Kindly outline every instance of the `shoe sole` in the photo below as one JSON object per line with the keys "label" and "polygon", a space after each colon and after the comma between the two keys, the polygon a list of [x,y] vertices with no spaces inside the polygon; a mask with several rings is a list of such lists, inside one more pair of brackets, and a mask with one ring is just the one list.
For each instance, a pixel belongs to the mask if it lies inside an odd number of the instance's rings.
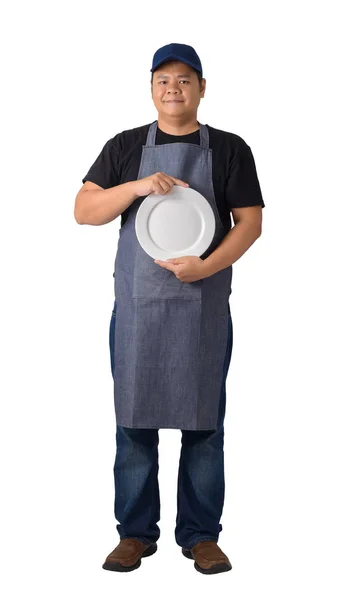
{"label": "shoe sole", "polygon": [[106,561],[102,566],[103,569],[112,571],[121,572],[128,572],[136,569],[141,566],[141,558],[144,557],[150,556],[157,551],[157,545],[158,544],[154,543],[148,547],[142,554],[140,558],[134,564],[129,566],[125,566],[118,562]]}
{"label": "shoe sole", "polygon": [[[233,568],[226,563],[217,564],[208,569],[204,569],[198,565],[196,561],[194,563],[194,565],[195,569],[201,573],[206,574],[215,574],[228,571],[232,569]],[[193,559],[194,561],[194,558],[192,554],[189,550],[182,549],[182,553],[186,558]]]}

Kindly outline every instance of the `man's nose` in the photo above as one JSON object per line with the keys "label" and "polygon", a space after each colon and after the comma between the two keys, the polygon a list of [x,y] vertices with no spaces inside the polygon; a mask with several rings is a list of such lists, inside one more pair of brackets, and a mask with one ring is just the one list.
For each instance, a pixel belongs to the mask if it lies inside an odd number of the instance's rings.
{"label": "man's nose", "polygon": [[176,94],[181,92],[180,91],[179,87],[175,84],[170,84],[168,91],[168,93],[172,93]]}

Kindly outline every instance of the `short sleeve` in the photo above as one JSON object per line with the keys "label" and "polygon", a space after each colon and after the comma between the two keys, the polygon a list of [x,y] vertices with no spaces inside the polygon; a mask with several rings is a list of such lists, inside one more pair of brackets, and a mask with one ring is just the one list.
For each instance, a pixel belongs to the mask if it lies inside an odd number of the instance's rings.
{"label": "short sleeve", "polygon": [[109,139],[103,147],[100,153],[85,176],[82,180],[83,184],[86,181],[90,181],[105,189],[118,185],[119,185],[118,166],[118,158],[117,151],[113,144],[112,139]]}
{"label": "short sleeve", "polygon": [[265,206],[257,174],[254,158],[250,147],[245,143],[234,156],[231,162],[229,175],[226,188],[226,200],[230,209],[234,208],[252,206],[258,205]]}

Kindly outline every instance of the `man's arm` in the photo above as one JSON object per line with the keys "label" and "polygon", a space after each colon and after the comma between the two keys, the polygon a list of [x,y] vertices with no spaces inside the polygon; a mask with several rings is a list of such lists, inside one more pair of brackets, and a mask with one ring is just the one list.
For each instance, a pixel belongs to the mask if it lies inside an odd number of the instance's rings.
{"label": "man's arm", "polygon": [[111,222],[132,204],[139,196],[135,191],[137,185],[136,181],[129,182],[105,189],[90,181],[86,181],[78,193],[75,200],[74,215],[75,219],[79,224],[102,225]]}
{"label": "man's arm", "polygon": [[107,223],[113,220],[125,210],[137,199],[152,194],[163,194],[170,193],[174,186],[177,185],[184,187],[188,187],[188,183],[162,172],[158,172],[141,179],[118,185],[105,189],[90,181],[86,181],[77,195],[75,203],[74,214],[76,220],[79,224],[102,225]]}
{"label": "man's arm", "polygon": [[240,258],[262,233],[262,207],[259,205],[250,207],[234,208],[231,209],[232,214],[235,225],[228,233],[217,248],[203,261],[205,273],[205,277],[210,276],[219,271],[231,265]]}

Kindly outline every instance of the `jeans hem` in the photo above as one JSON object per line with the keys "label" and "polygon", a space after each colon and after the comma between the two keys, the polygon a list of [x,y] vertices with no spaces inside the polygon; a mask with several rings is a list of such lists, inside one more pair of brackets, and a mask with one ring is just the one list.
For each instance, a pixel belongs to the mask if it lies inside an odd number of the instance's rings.
{"label": "jeans hem", "polygon": [[154,543],[156,543],[156,541],[153,541],[148,539],[144,537],[131,536],[127,535],[122,535],[124,536],[120,536],[120,539],[124,539],[128,538],[132,539],[132,538],[142,542],[142,543],[150,545]]}
{"label": "jeans hem", "polygon": [[215,541],[217,544],[218,538],[212,537],[199,537],[201,538],[197,538],[191,543],[187,546],[181,546],[186,550],[190,550],[194,547],[193,546],[200,542],[205,541]]}

